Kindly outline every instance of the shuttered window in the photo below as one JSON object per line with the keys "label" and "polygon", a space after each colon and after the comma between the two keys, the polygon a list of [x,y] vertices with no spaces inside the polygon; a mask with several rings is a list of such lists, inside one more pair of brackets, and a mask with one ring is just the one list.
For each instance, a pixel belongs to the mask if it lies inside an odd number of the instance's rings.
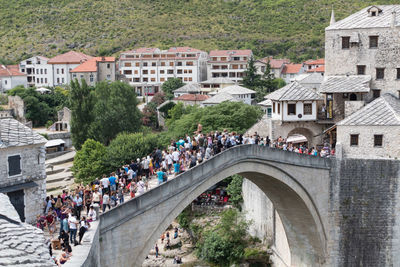
{"label": "shuttered window", "polygon": [[16,175],[21,174],[21,159],[20,155],[17,155],[13,156],[9,156],[8,159],[8,168],[9,176],[12,176]]}

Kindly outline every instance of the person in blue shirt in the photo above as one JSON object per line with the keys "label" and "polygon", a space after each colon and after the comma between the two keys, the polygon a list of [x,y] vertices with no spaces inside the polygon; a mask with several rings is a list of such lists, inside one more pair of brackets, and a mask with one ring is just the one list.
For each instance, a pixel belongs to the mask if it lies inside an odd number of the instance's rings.
{"label": "person in blue shirt", "polygon": [[115,173],[113,172],[109,178],[110,185],[112,193],[113,192],[117,191],[116,190],[116,184],[117,178],[115,177]]}
{"label": "person in blue shirt", "polygon": [[180,170],[180,166],[179,162],[176,162],[172,165],[174,165],[174,170],[175,176],[179,174]]}
{"label": "person in blue shirt", "polygon": [[158,183],[159,185],[164,182],[165,171],[164,173],[161,168],[160,168],[157,173],[158,181]]}

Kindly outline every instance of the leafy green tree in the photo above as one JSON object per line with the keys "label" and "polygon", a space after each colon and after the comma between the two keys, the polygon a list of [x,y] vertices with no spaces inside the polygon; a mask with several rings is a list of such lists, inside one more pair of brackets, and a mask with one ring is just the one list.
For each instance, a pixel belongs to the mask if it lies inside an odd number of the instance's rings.
{"label": "leafy green tree", "polygon": [[71,128],[72,140],[74,145],[77,150],[81,149],[82,144],[89,138],[89,131],[93,118],[94,97],[93,96],[92,89],[88,86],[84,80],[82,80],[82,84],[81,86],[77,80],[70,82],[70,105],[72,113],[71,116]]}
{"label": "leafy green tree", "polygon": [[171,78],[162,84],[162,89],[168,99],[172,99],[173,97],[173,91],[183,86],[184,86],[184,84],[181,79],[177,78]]}
{"label": "leafy green tree", "polygon": [[52,112],[52,109],[44,102],[40,102],[39,99],[33,96],[27,96],[23,98],[26,110],[25,116],[27,120],[33,121],[32,122],[34,126],[40,126],[45,125],[48,120],[49,116]]}
{"label": "leafy green tree", "polygon": [[211,263],[220,266],[229,266],[232,264],[239,263],[244,257],[244,252],[248,242],[246,238],[249,224],[240,215],[236,209],[230,209],[223,212],[219,224],[204,233],[198,242],[196,252],[198,257]]}
{"label": "leafy green tree", "polygon": [[138,158],[141,158],[149,154],[158,146],[159,140],[157,134],[146,134],[142,132],[140,133],[122,133],[118,134],[116,138],[112,140],[106,150],[107,152],[104,158],[104,164],[110,171],[115,169]]}
{"label": "leafy green tree", "polygon": [[258,74],[257,71],[255,64],[255,61],[253,57],[250,57],[249,61],[248,62],[248,66],[245,72],[244,71],[244,76],[242,81],[242,85],[245,87],[252,89],[255,88],[261,84],[261,75]]}
{"label": "leafy green tree", "polygon": [[239,209],[240,211],[241,207],[240,205],[243,201],[242,191],[243,177],[241,176],[236,174],[232,176],[232,180],[231,181],[228,185],[227,188],[227,192],[230,197],[230,201],[233,205],[235,207]]}
{"label": "leafy green tree", "polygon": [[77,152],[75,156],[72,170],[75,178],[75,182],[80,183],[88,184],[96,178],[100,178],[105,171],[104,161],[104,157],[106,154],[106,147],[99,142],[91,139],[87,139],[82,146],[82,148]]}
{"label": "leafy green tree", "polygon": [[89,132],[92,137],[106,145],[121,132],[135,132],[139,130],[141,126],[141,113],[137,107],[138,101],[135,93],[132,87],[125,83],[118,81],[111,83],[105,81],[97,84],[95,90],[95,102],[92,114],[93,114],[93,122],[90,126]]}
{"label": "leafy green tree", "polygon": [[285,84],[284,80],[279,78],[275,78],[273,73],[271,73],[271,67],[269,59],[266,65],[266,68],[260,81],[258,86],[253,89],[256,91],[256,102],[260,102],[264,100],[264,96],[284,86]]}

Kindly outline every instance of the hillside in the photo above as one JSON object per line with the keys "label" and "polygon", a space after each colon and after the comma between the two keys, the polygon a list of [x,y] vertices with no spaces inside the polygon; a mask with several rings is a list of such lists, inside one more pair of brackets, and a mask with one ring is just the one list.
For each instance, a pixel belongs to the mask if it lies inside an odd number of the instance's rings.
{"label": "hillside", "polygon": [[329,23],[332,4],[335,8],[336,18],[340,19],[370,4],[389,4],[399,2],[395,0],[376,1],[362,0],[230,0],[56,0],[0,0],[0,61],[15,61],[37,54],[48,56],[74,49],[91,54],[117,55],[121,51],[141,46],[157,46],[161,48],[172,46],[188,45],[208,51],[212,49],[243,48],[252,48],[257,56],[274,55],[282,55],[298,60],[306,58],[323,56],[323,47],[324,29]]}

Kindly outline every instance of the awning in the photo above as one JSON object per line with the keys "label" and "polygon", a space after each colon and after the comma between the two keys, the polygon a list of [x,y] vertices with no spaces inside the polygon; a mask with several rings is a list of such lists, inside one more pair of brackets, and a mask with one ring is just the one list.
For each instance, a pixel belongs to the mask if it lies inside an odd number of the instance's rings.
{"label": "awning", "polygon": [[64,143],[66,142],[61,139],[56,139],[48,141],[45,145],[46,149],[48,147],[60,146],[58,145],[66,144]]}
{"label": "awning", "polygon": [[39,186],[36,183],[31,181],[31,182],[24,183],[16,185],[4,187],[0,188],[0,193],[5,193],[17,191],[22,189],[26,189],[35,187]]}

